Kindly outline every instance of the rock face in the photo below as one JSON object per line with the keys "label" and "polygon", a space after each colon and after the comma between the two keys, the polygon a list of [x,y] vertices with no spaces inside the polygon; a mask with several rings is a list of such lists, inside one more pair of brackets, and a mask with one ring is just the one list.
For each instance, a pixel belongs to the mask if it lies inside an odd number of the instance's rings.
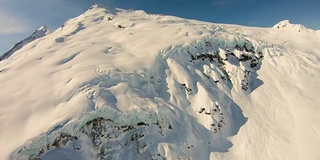
{"label": "rock face", "polygon": [[[317,32],[302,34],[284,29],[292,24],[285,21],[273,28],[256,28],[208,23],[161,15],[150,15],[142,11],[126,10],[98,5],[94,5],[89,10],[77,17],[69,20],[59,28],[51,33],[43,27],[8,52],[5,59],[0,62],[0,116],[0,129],[0,146],[4,159],[41,159],[45,160],[78,159],[199,159],[285,159],[303,158],[311,159],[319,155],[317,150],[319,146],[316,132],[308,132],[312,138],[305,138],[303,130],[307,131],[320,129],[317,124],[319,110],[316,109],[319,101],[316,97],[320,70],[318,66],[319,48],[310,46],[320,46]],[[306,144],[310,147],[307,151],[303,148]],[[300,95],[300,99],[295,96]]]}

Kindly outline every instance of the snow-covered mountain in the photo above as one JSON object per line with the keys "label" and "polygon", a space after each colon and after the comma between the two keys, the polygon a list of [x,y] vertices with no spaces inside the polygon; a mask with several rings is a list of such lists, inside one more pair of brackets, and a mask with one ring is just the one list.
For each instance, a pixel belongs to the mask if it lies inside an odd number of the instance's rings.
{"label": "snow-covered mountain", "polygon": [[12,55],[14,52],[20,49],[25,45],[37,39],[47,35],[51,33],[51,31],[48,27],[44,26],[42,26],[34,32],[33,31],[32,35],[17,43],[8,51],[5,53],[1,55],[0,56],[0,61],[5,59]]}
{"label": "snow-covered mountain", "polygon": [[283,31],[296,32],[304,32],[302,33],[311,32],[315,32],[314,30],[307,28],[304,26],[300,24],[293,24],[288,20],[285,20],[281,21],[277,24],[272,27],[275,28],[279,29]]}
{"label": "snow-covered mountain", "polygon": [[169,16],[147,14],[142,11],[126,10],[97,5],[93,5],[89,10],[77,17],[69,20],[59,28],[49,34],[45,31],[31,41],[26,41],[18,47],[13,47],[0,63],[0,159],[41,159],[46,160],[79,159],[205,159],[319,159],[320,135],[320,99],[320,33],[300,26],[308,31],[303,32],[295,31],[295,26],[287,21],[281,22],[272,28],[260,28],[210,23]]}

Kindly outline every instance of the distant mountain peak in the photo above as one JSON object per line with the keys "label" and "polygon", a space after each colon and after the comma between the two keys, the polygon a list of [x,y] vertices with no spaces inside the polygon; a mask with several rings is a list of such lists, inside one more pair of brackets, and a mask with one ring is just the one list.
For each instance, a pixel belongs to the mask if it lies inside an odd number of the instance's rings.
{"label": "distant mountain peak", "polygon": [[273,28],[278,29],[283,29],[290,30],[296,32],[314,32],[314,30],[308,28],[300,24],[294,24],[289,20],[283,20],[277,23],[277,24],[273,26]]}
{"label": "distant mountain peak", "polygon": [[283,28],[287,28],[285,27],[292,26],[293,25],[291,21],[289,20],[283,20],[277,23],[277,24],[272,27],[275,28],[279,28],[277,29]]}
{"label": "distant mountain peak", "polygon": [[42,26],[38,29],[35,31],[43,31],[47,32],[47,31],[51,32],[51,30],[45,25]]}
{"label": "distant mountain peak", "polygon": [[44,25],[42,26],[31,34],[30,36],[22,40],[17,43],[12,47],[11,47],[9,51],[0,56],[0,61],[1,61],[8,58],[9,57],[16,51],[20,49],[27,44],[37,39],[47,35],[51,33],[52,31],[46,26]]}
{"label": "distant mountain peak", "polygon": [[33,39],[36,39],[42,37],[51,33],[52,31],[46,26],[44,25],[42,26],[34,32],[32,34],[30,37]]}
{"label": "distant mountain peak", "polygon": [[97,4],[93,4],[88,10],[89,11],[100,9],[105,9],[105,12],[111,14],[115,14],[113,15],[118,14],[116,13],[120,11],[120,10],[116,8],[102,4],[95,3]]}

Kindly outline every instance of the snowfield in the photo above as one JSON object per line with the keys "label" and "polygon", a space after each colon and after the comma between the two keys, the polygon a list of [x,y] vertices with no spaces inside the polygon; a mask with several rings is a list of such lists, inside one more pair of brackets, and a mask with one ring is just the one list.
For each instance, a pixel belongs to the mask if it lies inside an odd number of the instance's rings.
{"label": "snowfield", "polygon": [[297,160],[303,159],[314,160],[320,159],[320,73],[320,31],[316,31],[291,23],[287,20],[279,22],[272,28],[261,28],[203,22],[162,15],[150,15],[143,11],[125,10],[94,4],[89,10],[77,17],[69,20],[58,29],[51,31],[43,26],[29,37],[18,43],[0,58],[0,159],[35,159],[52,160],[73,159],[77,160],[100,159],[189,159],[197,160],[214,159],[236,159],[247,160],[268,159]]}

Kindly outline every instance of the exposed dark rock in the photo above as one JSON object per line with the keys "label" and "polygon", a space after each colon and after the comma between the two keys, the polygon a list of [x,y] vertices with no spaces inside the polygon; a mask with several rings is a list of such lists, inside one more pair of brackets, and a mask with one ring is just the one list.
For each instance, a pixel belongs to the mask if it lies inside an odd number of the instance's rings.
{"label": "exposed dark rock", "polygon": [[188,95],[192,95],[193,94],[192,89],[187,87],[186,84],[181,84],[182,88],[183,86],[187,92]]}
{"label": "exposed dark rock", "polygon": [[66,146],[66,145],[69,141],[73,141],[77,140],[77,137],[69,135],[70,134],[61,133],[63,134],[59,134],[61,135],[55,139],[52,145],[53,146],[58,147],[62,146]]}
{"label": "exposed dark rock", "polygon": [[210,47],[212,47],[212,44],[209,42],[205,42],[205,46]]}
{"label": "exposed dark rock", "polygon": [[239,59],[240,63],[242,61],[247,61],[252,59],[252,57],[248,55],[244,54],[241,54]]}
{"label": "exposed dark rock", "polygon": [[118,28],[122,29],[126,28],[125,27],[119,24],[118,27]]}
{"label": "exposed dark rock", "polygon": [[149,125],[143,122],[140,122],[136,125],[140,126],[144,126]]}
{"label": "exposed dark rock", "polygon": [[122,130],[125,132],[135,129],[134,128],[132,125],[124,125],[126,126],[121,126]]}
{"label": "exposed dark rock", "polygon": [[205,109],[206,108],[201,108],[199,112],[200,113],[202,113]]}

